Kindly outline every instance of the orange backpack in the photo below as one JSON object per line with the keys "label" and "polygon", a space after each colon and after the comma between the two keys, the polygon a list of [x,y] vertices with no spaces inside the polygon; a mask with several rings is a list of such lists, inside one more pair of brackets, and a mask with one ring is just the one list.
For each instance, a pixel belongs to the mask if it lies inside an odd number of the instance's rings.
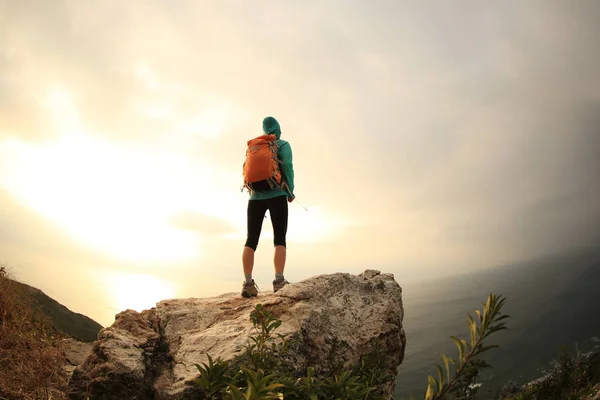
{"label": "orange backpack", "polygon": [[246,159],[243,166],[243,173],[244,185],[242,191],[245,186],[250,192],[259,191],[266,191],[277,187],[282,188],[284,184],[279,166],[277,138],[274,134],[267,135],[263,134],[247,142]]}

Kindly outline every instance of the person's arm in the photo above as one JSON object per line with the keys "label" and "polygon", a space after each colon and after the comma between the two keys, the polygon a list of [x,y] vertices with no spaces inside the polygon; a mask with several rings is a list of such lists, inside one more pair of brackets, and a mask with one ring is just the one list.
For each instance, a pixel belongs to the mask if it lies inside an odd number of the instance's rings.
{"label": "person's arm", "polygon": [[281,164],[281,170],[283,174],[285,180],[289,188],[289,198],[294,198],[294,175],[291,146],[286,141],[281,147],[279,153]]}

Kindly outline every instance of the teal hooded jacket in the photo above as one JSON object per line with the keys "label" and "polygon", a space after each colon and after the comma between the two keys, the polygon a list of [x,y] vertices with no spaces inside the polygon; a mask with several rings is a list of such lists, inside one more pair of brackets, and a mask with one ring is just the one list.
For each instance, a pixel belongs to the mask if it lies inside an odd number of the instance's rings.
{"label": "teal hooded jacket", "polygon": [[288,197],[294,197],[294,174],[292,158],[292,150],[290,145],[287,141],[280,139],[281,133],[281,129],[279,123],[274,117],[269,116],[263,119],[263,130],[264,134],[276,134],[278,150],[278,157],[281,162],[280,167],[284,180],[287,184],[289,191],[286,191],[278,188],[274,188],[268,191],[260,192],[250,192],[250,200],[259,200],[268,199],[284,195]]}

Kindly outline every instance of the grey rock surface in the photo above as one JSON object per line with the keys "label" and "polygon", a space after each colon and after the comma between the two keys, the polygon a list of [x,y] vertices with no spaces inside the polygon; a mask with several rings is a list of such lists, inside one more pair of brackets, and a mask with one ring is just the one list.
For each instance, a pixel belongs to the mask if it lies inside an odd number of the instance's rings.
{"label": "grey rock surface", "polygon": [[103,329],[85,361],[74,370],[69,386],[69,399],[85,399],[87,395],[93,395],[95,399],[181,399],[189,397],[192,390],[190,384],[200,374],[194,364],[207,362],[207,352],[214,358],[231,359],[241,352],[255,332],[249,316],[259,302],[283,322],[277,332],[288,338],[302,339],[287,362],[298,371],[305,371],[308,366],[314,366],[317,372],[325,375],[334,368],[331,362],[341,362],[348,368],[359,362],[360,358],[378,348],[388,363],[391,379],[383,389],[392,397],[397,369],[403,360],[406,341],[402,324],[403,318],[402,290],[391,274],[382,274],[378,271],[368,270],[359,275],[340,273],[318,276],[286,286],[275,294],[261,292],[257,298],[246,299],[237,294],[227,294],[216,297],[163,300],[154,307],[141,313],[129,310],[118,313],[113,325]]}
{"label": "grey rock surface", "polygon": [[92,347],[92,343],[88,343],[79,341],[71,338],[67,338],[62,340],[60,344],[61,349],[65,355],[65,362],[66,360],[65,370],[68,374],[70,376],[76,367],[82,364],[90,354]]}

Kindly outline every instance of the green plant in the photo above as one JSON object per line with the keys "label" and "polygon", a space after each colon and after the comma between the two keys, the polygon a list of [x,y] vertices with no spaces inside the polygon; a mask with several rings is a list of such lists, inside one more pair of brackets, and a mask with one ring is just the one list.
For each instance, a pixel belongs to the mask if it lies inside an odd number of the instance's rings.
{"label": "green plant", "polygon": [[302,399],[310,400],[327,399],[378,400],[377,385],[383,382],[385,364],[377,352],[372,353],[372,357],[364,357],[355,369],[345,370],[328,377],[316,376],[314,367],[308,367],[304,376],[294,377],[294,372],[286,365],[287,341],[285,337],[276,333],[282,322],[260,304],[249,314],[256,333],[250,337],[250,343],[241,355],[229,361],[213,360],[209,355],[207,363],[195,364],[201,375],[193,383],[199,390],[200,398],[213,399],[254,400],[287,399],[291,400]]}
{"label": "green plant", "polygon": [[[458,399],[463,399],[471,397],[476,394],[478,386],[476,380],[480,370],[489,367],[489,364],[479,357],[483,352],[499,346],[495,345],[485,345],[484,340],[497,331],[506,329],[504,320],[510,316],[501,314],[501,309],[506,299],[491,292],[481,310],[475,310],[477,319],[468,314],[468,324],[470,337],[469,341],[452,336],[451,337],[458,350],[458,356],[457,360],[448,357],[444,354],[441,355],[444,363],[444,369],[436,363],[437,378],[428,375],[428,384],[424,400],[439,400],[446,399],[451,395]],[[450,364],[455,366],[454,375],[452,376]],[[411,394],[411,399],[415,398]]]}
{"label": "green plant", "polygon": [[276,382],[277,378],[275,374],[267,375],[261,370],[253,371],[247,368],[243,368],[243,371],[246,378],[246,386],[241,388],[231,385],[229,388],[229,393],[232,400],[262,400],[283,399],[283,394],[273,391],[284,386],[283,384]]}
{"label": "green plant", "polygon": [[211,398],[217,395],[229,387],[233,382],[229,375],[230,369],[231,368],[229,363],[218,359],[215,363],[211,356],[207,354],[208,360],[208,364],[204,363],[201,365],[195,364],[201,375],[195,381],[196,386],[199,387],[207,398]]}
{"label": "green plant", "polygon": [[275,330],[281,326],[282,321],[275,318],[273,314],[266,310],[262,304],[257,304],[254,309],[250,314],[250,319],[253,324],[256,334],[250,337],[251,344],[247,346],[245,355],[248,366],[254,369],[272,369],[276,367],[276,361],[278,354],[285,351],[285,337],[274,334]]}
{"label": "green plant", "polygon": [[340,374],[333,377],[326,378],[322,385],[325,398],[359,399],[366,398],[370,392],[376,389],[375,387],[366,386],[363,382],[360,381],[361,376],[353,374],[351,371],[345,371]]}

